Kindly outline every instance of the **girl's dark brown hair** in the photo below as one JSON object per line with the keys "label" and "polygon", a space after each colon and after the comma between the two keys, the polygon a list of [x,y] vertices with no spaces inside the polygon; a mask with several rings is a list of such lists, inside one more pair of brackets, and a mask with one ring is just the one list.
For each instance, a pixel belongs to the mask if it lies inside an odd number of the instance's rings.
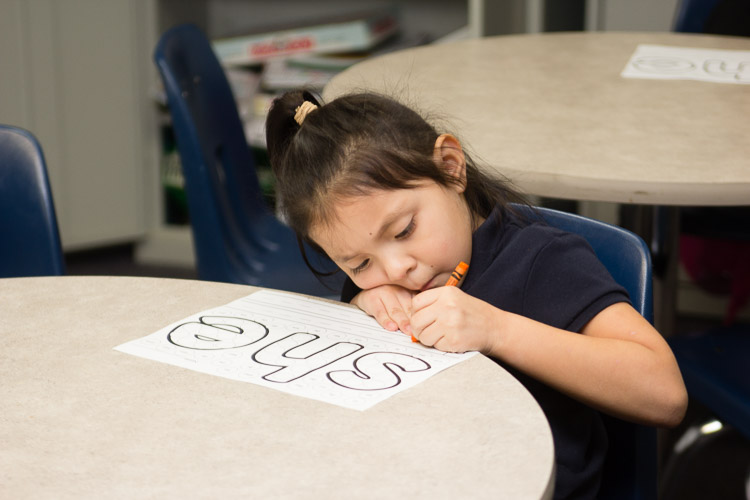
{"label": "girl's dark brown hair", "polygon": [[[289,224],[301,240],[320,250],[308,233],[314,224],[331,222],[333,214],[333,204],[336,200],[377,190],[409,189],[425,180],[431,180],[444,187],[457,181],[432,159],[435,142],[440,134],[418,113],[390,98],[375,93],[359,93],[342,96],[324,105],[309,91],[291,91],[275,99],[267,117],[266,134],[269,157],[276,179],[277,198]],[[510,202],[526,203],[522,196],[512,189],[507,182],[481,171],[466,153],[466,187],[463,195],[474,218],[487,218],[497,205],[506,208]],[[295,110],[305,100],[317,105],[318,109],[311,111],[300,126],[294,119]]]}

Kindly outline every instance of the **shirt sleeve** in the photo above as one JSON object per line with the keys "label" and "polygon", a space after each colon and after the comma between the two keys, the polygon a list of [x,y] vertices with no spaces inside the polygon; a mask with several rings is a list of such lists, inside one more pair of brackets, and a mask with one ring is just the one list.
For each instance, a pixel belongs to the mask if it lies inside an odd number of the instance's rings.
{"label": "shirt sleeve", "polygon": [[616,283],[584,238],[574,234],[562,233],[552,238],[537,254],[532,264],[524,290],[523,307],[524,315],[535,318],[547,324],[578,333],[590,320],[607,307],[620,302],[631,302],[625,289]]}
{"label": "shirt sleeve", "polygon": [[341,301],[346,303],[350,303],[353,298],[362,290],[355,285],[353,281],[347,276],[345,280],[342,288],[341,297]]}

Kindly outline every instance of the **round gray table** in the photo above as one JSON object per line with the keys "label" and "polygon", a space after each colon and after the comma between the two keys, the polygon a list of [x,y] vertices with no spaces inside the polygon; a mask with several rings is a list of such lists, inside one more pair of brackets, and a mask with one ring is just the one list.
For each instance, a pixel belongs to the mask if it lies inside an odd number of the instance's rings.
{"label": "round gray table", "polygon": [[666,33],[587,32],[497,36],[403,50],[359,63],[333,78],[324,91],[325,100],[356,90],[373,90],[390,95],[432,116],[462,139],[482,162],[506,176],[526,193],[546,197],[656,205],[750,205],[750,86],[676,80],[623,79],[620,75],[639,43],[700,48],[750,50],[750,38]]}
{"label": "round gray table", "polygon": [[112,349],[125,341],[140,338],[196,312],[224,304],[255,291],[251,287],[198,281],[115,277],[0,278],[0,360],[0,498],[226,498],[551,498],[554,478],[553,444],[546,418],[529,393],[506,371],[481,354],[450,368],[362,413],[254,385],[212,376],[125,354]]}

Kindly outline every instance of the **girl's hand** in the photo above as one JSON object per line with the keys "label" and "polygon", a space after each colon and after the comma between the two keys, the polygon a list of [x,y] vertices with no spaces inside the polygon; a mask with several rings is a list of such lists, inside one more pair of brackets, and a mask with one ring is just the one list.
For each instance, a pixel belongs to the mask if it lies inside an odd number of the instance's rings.
{"label": "girl's hand", "polygon": [[422,344],[447,352],[479,351],[486,354],[491,352],[493,341],[492,332],[494,332],[498,323],[500,310],[489,304],[465,293],[456,287],[439,287],[420,293],[413,298],[411,319],[412,333]]}
{"label": "girl's hand", "polygon": [[384,328],[391,331],[400,330],[405,333],[411,334],[410,318],[412,307],[412,298],[415,292],[393,285],[383,285],[378,287],[362,291],[351,300],[352,303],[374,318]]}

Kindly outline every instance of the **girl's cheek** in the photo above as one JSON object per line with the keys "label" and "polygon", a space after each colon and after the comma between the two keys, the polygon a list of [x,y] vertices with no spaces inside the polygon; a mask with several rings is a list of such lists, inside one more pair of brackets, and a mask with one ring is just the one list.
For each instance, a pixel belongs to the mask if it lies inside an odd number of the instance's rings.
{"label": "girl's cheek", "polygon": [[365,290],[377,287],[378,286],[386,284],[386,282],[375,269],[368,269],[356,275],[349,274],[352,280],[360,289]]}
{"label": "girl's cheek", "polygon": [[367,272],[359,273],[355,274],[351,272],[346,272],[350,278],[359,289],[365,290],[369,289],[373,287],[370,283],[372,281],[365,276],[362,276]]}

